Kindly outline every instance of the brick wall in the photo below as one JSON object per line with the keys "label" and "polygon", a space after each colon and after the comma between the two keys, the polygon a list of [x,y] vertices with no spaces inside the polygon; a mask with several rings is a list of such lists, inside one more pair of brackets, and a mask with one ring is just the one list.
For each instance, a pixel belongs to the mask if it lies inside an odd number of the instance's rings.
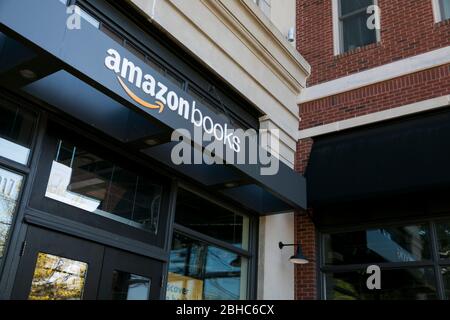
{"label": "brick wall", "polygon": [[[314,224],[308,213],[312,215],[312,211],[308,212],[304,211],[300,211],[295,214],[295,243],[301,243],[304,255],[311,260],[309,264],[295,266],[295,298],[301,300],[311,300],[317,298],[316,277],[316,233]],[[297,151],[295,165],[295,170],[303,174],[307,165],[308,159],[313,143],[313,139],[303,139],[297,143]]]}
{"label": "brick wall", "polygon": [[331,0],[297,0],[297,48],[311,65],[312,69],[312,74],[308,81],[309,86],[330,80],[409,57],[442,47],[450,45],[450,21],[434,24],[432,0],[378,0],[378,4],[381,10],[381,42],[357,49],[338,56],[334,56],[333,44]]}
{"label": "brick wall", "polygon": [[[300,105],[300,129],[304,129],[350,118],[405,105],[419,101],[450,94],[450,64],[407,75],[361,88],[339,94],[305,103]],[[305,156],[304,153],[299,161],[305,162]]]}
{"label": "brick wall", "polygon": [[295,223],[296,227],[295,238],[296,243],[301,243],[304,255],[311,261],[308,264],[295,266],[295,299],[300,300],[313,300],[317,298],[317,288],[316,283],[317,279],[316,268],[316,232],[315,227],[311,219],[308,215],[306,211],[296,213],[295,218]]}
{"label": "brick wall", "polygon": [[[381,42],[363,47],[334,57],[332,26],[332,15],[331,0],[297,0],[297,48],[311,65],[312,74],[308,81],[308,86],[328,81],[436,49],[450,45],[450,20],[435,25],[431,0],[377,0],[381,10]],[[300,129],[304,129],[392,108],[444,95],[450,94],[450,64],[433,68],[321,99],[300,105]],[[296,213],[295,230],[296,241],[301,243],[305,255],[313,261],[309,264],[295,267],[295,299],[317,299],[316,249],[316,230],[312,220],[313,210],[309,210]],[[295,168],[298,172],[304,173],[308,163],[313,140],[309,138],[298,141]]]}

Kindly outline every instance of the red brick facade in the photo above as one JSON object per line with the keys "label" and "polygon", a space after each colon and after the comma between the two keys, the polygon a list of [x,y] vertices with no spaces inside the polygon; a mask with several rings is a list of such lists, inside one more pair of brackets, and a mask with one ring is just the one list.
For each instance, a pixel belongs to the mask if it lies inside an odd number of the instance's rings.
{"label": "red brick facade", "polygon": [[[439,96],[450,94],[450,64],[407,75],[361,88],[305,103],[300,105],[300,129],[304,129],[326,124],[350,118],[405,105]],[[301,157],[299,161],[304,162],[304,157]]]}
{"label": "red brick facade", "polygon": [[[312,66],[312,74],[308,81],[308,87],[417,55],[450,45],[450,20],[438,23],[434,22],[432,0],[413,1],[409,0],[377,0],[381,11],[381,42],[373,44],[336,56],[333,49],[333,24],[331,0],[297,0],[297,49]],[[301,104],[299,110],[301,120],[299,126],[301,130],[376,112],[450,94],[450,64],[446,64],[342,93]],[[317,260],[316,228],[309,216],[313,214],[313,210],[308,210],[309,214],[300,211],[296,216],[296,240],[301,243],[306,256],[314,261]],[[318,297],[316,264],[314,262],[304,266],[297,266],[295,274],[296,284],[295,295],[296,299],[314,299]],[[295,169],[303,174],[308,164],[309,154],[313,145],[313,139],[309,138],[298,141]]]}
{"label": "red brick facade", "polygon": [[334,56],[333,45],[333,29],[331,0],[297,0],[297,45],[300,52],[310,64],[313,70],[308,82],[309,86],[341,77],[439,48],[450,45],[450,24],[449,20],[435,25],[431,0],[414,1],[408,0],[378,0],[378,4],[381,10],[381,42],[357,49],[338,56]]}

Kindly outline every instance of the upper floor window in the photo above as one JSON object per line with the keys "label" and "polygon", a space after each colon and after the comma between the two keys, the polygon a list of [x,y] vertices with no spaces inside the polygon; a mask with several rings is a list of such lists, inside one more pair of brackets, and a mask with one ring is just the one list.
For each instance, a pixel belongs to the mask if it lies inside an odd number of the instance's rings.
{"label": "upper floor window", "polygon": [[435,18],[436,22],[444,21],[445,20],[450,19],[450,0],[434,0],[435,12]]}
{"label": "upper floor window", "polygon": [[335,47],[335,54],[340,54],[378,41],[379,36],[374,21],[380,17],[373,16],[379,13],[375,10],[369,10],[372,6],[376,4],[374,0],[333,0],[334,37]]}

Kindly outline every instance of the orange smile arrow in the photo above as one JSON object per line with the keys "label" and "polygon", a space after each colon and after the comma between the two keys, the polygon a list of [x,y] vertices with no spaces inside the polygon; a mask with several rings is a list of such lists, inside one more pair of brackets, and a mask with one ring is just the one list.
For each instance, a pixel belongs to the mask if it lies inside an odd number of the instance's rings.
{"label": "orange smile arrow", "polygon": [[137,103],[146,108],[153,109],[159,109],[159,113],[163,112],[164,108],[164,104],[160,101],[156,101],[155,104],[152,104],[147,102],[139,97],[130,90],[119,76],[118,75],[118,80],[120,84],[125,91],[129,96],[132,99]]}

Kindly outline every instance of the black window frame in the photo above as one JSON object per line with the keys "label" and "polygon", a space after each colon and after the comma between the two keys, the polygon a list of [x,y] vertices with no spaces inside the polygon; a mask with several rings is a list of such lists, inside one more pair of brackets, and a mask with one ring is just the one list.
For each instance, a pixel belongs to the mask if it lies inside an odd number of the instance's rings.
{"label": "black window frame", "polygon": [[[450,215],[442,215],[442,216],[431,218],[424,218],[412,219],[390,222],[383,222],[360,224],[356,225],[323,228],[318,231],[318,238],[319,242],[317,255],[318,259],[317,269],[319,276],[317,280],[318,284],[318,295],[320,299],[326,300],[326,273],[340,273],[364,270],[370,265],[378,265],[382,270],[408,269],[417,268],[433,268],[436,282],[435,284],[436,288],[437,299],[442,300],[450,300],[450,296],[446,298],[443,278],[441,272],[442,267],[450,267],[450,258],[446,259],[440,259],[438,249],[438,238],[436,230],[436,225],[442,222],[450,222]],[[361,231],[371,229],[391,227],[397,227],[413,225],[420,225],[427,225],[430,233],[431,259],[427,260],[408,262],[393,262],[371,263],[344,265],[327,265],[325,262],[325,235],[330,234],[343,233],[355,231]]]}
{"label": "black window frame", "polygon": [[0,156],[0,165],[3,169],[8,170],[23,177],[22,184],[19,196],[17,200],[17,204],[5,244],[2,261],[0,264],[0,300],[8,298],[8,288],[11,284],[11,279],[7,276],[14,268],[11,263],[11,260],[20,248],[22,244],[18,241],[21,237],[20,231],[22,228],[22,222],[26,208],[26,200],[29,196],[31,189],[31,183],[34,172],[33,168],[35,167],[40,148],[40,137],[42,134],[42,126],[45,125],[45,118],[40,111],[36,110],[33,105],[27,102],[8,91],[0,88],[0,103],[19,108],[31,113],[35,116],[35,121],[32,130],[33,137],[30,146],[30,153],[27,163],[23,164],[7,158]]}
{"label": "black window frame", "polygon": [[[169,243],[169,251],[171,250],[173,238],[175,233],[185,236],[194,240],[200,241],[208,245],[216,247],[220,249],[228,251],[239,256],[247,259],[248,265],[246,278],[247,282],[246,287],[246,299],[251,300],[256,299],[257,266],[258,234],[258,220],[255,215],[245,212],[240,209],[204,192],[200,189],[192,185],[180,182],[178,187],[194,194],[210,202],[248,218],[249,219],[248,242],[248,248],[244,249],[227,242],[215,238],[173,222],[173,227],[171,231],[171,237]],[[163,290],[165,295],[167,284],[166,282]],[[169,268],[167,268],[166,280],[168,278],[168,274]],[[175,220],[176,211],[173,218]],[[169,265],[170,261],[166,264]]]}
{"label": "black window frame", "polygon": [[[342,7],[341,2],[347,0],[337,0],[338,8],[338,17],[337,17],[339,33],[339,54],[343,54],[369,45],[380,42],[380,34],[378,30],[374,29],[373,31],[375,35],[375,42],[370,43],[368,44],[360,45],[356,48],[345,50],[344,29],[344,20],[355,16],[362,13],[366,13],[368,7],[363,7],[360,9],[355,10],[344,15],[342,13]],[[372,0],[372,5],[377,5],[377,0]]]}
{"label": "black window frame", "polygon": [[[170,179],[159,175],[157,170],[129,158],[129,154],[124,150],[123,154],[108,148],[109,143],[101,138],[97,139],[93,139],[82,135],[80,131],[67,130],[61,125],[53,121],[49,121],[46,134],[43,141],[41,154],[38,165],[37,176],[33,184],[33,191],[28,203],[29,209],[45,212],[66,219],[74,221],[128,238],[161,248],[165,246],[165,236],[168,217],[170,198]],[[162,188],[162,196],[159,215],[158,229],[157,234],[116,221],[52,199],[45,197],[45,192],[50,174],[52,162],[55,157],[59,140],[67,141],[74,144],[83,149],[93,153],[125,169],[140,175],[148,176],[161,184]]]}

